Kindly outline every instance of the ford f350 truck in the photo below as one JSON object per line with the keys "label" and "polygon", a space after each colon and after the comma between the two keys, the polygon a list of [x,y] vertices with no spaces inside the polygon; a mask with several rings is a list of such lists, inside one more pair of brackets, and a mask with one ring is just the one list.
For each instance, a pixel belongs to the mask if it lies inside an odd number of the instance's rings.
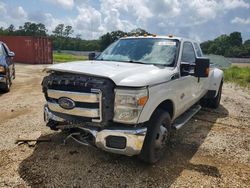
{"label": "ford f350 truck", "polygon": [[210,66],[209,59],[205,58],[198,43],[192,40],[171,36],[157,36],[144,36],[124,37],[113,43],[96,58],[94,53],[89,56],[91,60],[57,64],[46,68],[47,74],[42,83],[43,90],[47,102],[44,108],[44,118],[51,130],[67,130],[73,139],[82,144],[97,147],[109,152],[131,156],[136,155],[145,162],[154,163],[162,157],[167,148],[172,130],[181,128],[190,118],[200,110],[202,105],[214,108],[219,106],[221,96],[223,80],[223,73],[220,69]]}

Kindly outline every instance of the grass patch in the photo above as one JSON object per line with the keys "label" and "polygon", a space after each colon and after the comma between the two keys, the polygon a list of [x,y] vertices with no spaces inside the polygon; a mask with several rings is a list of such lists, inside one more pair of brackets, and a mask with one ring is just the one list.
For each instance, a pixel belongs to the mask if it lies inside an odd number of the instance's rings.
{"label": "grass patch", "polygon": [[224,70],[224,77],[225,81],[229,82],[233,82],[241,86],[250,88],[250,67],[241,67],[233,66],[229,68]]}
{"label": "grass patch", "polygon": [[62,63],[63,62],[77,61],[82,60],[86,60],[89,58],[85,56],[78,56],[66,53],[62,53],[54,52],[53,55],[53,61],[56,62]]}

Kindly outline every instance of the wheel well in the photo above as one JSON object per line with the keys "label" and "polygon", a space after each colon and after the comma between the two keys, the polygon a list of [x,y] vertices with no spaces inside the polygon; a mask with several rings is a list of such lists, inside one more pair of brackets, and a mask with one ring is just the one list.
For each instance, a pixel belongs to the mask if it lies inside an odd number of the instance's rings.
{"label": "wheel well", "polygon": [[174,105],[172,101],[170,100],[167,100],[163,101],[163,102],[159,104],[157,108],[160,108],[168,112],[169,112],[170,117],[173,118],[174,112]]}

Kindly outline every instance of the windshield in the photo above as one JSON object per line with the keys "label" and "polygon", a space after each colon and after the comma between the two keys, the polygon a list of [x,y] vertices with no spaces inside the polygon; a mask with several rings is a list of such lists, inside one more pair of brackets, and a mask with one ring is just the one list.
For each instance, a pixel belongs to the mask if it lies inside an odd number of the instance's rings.
{"label": "windshield", "polygon": [[177,40],[164,39],[156,38],[133,38],[129,39],[121,39],[117,41],[112,44],[103,52],[97,57],[97,60],[116,61],[128,62],[135,63],[152,64],[159,65],[165,65],[170,66],[174,65],[177,52],[178,44]]}

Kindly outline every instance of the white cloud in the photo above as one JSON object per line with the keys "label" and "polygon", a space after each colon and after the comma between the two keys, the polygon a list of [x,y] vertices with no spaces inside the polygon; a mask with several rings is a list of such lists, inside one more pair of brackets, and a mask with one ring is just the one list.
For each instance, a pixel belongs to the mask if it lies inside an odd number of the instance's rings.
{"label": "white cloud", "polygon": [[58,5],[66,9],[72,9],[74,6],[74,0],[43,0],[45,1],[53,4]]}
{"label": "white cloud", "polygon": [[192,11],[196,12],[199,17],[206,20],[215,18],[217,13],[220,8],[217,1],[213,0],[209,1],[205,0],[195,0],[190,3],[190,7],[189,7]]}
{"label": "white cloud", "polygon": [[244,18],[236,17],[232,20],[231,19],[231,23],[236,24],[248,25],[249,24],[250,26],[250,17],[245,19]]}
{"label": "white cloud", "polygon": [[19,7],[11,9],[9,12],[11,17],[15,19],[26,19],[28,15],[26,11],[24,10],[22,6],[19,6]]}
{"label": "white cloud", "polygon": [[[125,17],[130,17],[130,24],[133,19],[134,24],[142,24],[149,18],[153,16],[153,15],[149,9],[149,8],[146,1],[144,0],[136,0],[138,1],[130,0],[101,0],[101,5],[100,11],[105,19],[105,17],[112,17],[112,15],[116,14],[115,17],[116,19],[120,19],[116,21],[119,22],[119,20],[124,23],[127,23],[123,21],[122,20],[121,15],[123,15]],[[118,13],[113,13],[116,11]]]}
{"label": "white cloud", "polygon": [[0,2],[0,14],[3,15],[6,13],[6,5],[2,2]]}
{"label": "white cloud", "polygon": [[118,10],[116,9],[111,9],[107,15],[104,19],[103,23],[104,31],[106,30],[106,32],[111,31],[117,30],[128,31],[133,30],[131,29],[135,28],[135,25],[134,25],[130,22],[129,21],[120,19],[120,14]]}
{"label": "white cloud", "polygon": [[224,0],[223,2],[224,8],[228,9],[243,8],[250,8],[250,4],[246,2],[243,0]]}
{"label": "white cloud", "polygon": [[77,19],[72,20],[73,26],[76,31],[76,33],[81,33],[83,37],[90,38],[94,38],[99,37],[101,28],[101,13],[94,8],[86,4],[82,4],[82,5],[77,7],[78,15],[76,18]]}
{"label": "white cloud", "polygon": [[55,16],[54,12],[49,12],[30,10],[26,7],[24,2],[21,6],[14,7],[4,3],[0,2],[0,26],[7,27],[10,23],[14,24],[16,28],[20,25],[27,21],[31,21],[45,24],[50,33],[60,23],[73,26],[74,31],[74,35],[79,34],[85,39],[99,38],[102,34],[116,30],[129,31],[138,27],[145,29],[152,33],[163,34],[167,34],[171,33],[194,38],[200,38],[208,35],[205,29],[210,29],[210,31],[216,35],[213,31],[217,26],[217,33],[225,33],[225,30],[231,27],[231,30],[236,30],[239,28],[232,28],[236,22],[242,26],[249,24],[249,18],[244,19],[237,17],[230,22],[234,24],[229,24],[224,21],[229,19],[229,15],[231,11],[247,11],[250,7],[250,0],[192,0],[188,1],[184,0],[159,0],[155,1],[151,0],[100,0],[96,1],[90,0],[41,0],[45,6],[51,6],[50,3],[55,4],[52,8],[61,13]]}

